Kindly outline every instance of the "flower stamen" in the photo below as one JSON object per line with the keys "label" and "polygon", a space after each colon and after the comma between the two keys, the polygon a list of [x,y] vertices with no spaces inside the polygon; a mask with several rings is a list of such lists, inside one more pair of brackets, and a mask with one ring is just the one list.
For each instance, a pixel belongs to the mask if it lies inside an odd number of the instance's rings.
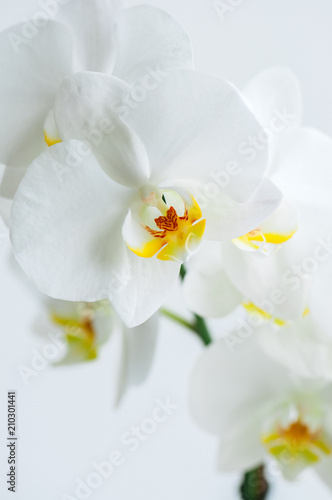
{"label": "flower stamen", "polygon": [[[191,195],[184,198],[175,191],[160,193],[159,202],[154,197],[152,206],[143,207],[140,217],[135,220],[131,213],[128,215],[123,228],[123,234],[129,248],[136,254],[142,257],[148,258],[156,255],[159,260],[173,260],[179,262],[187,260],[190,255],[196,252],[200,243],[205,230],[205,221],[202,217],[202,213],[200,208],[195,199]],[[167,205],[167,197],[174,201],[174,205]],[[179,215],[177,210],[181,210],[184,215]],[[146,202],[147,197],[145,196],[143,201]],[[156,212],[160,214],[155,218]]]}

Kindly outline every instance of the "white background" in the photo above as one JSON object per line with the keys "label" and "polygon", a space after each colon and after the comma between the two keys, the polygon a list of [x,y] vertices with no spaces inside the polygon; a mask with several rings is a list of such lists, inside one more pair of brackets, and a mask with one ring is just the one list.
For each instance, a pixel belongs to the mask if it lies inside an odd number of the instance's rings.
{"label": "white background", "polygon": [[[189,333],[164,320],[160,331],[158,348],[150,378],[144,386],[132,390],[116,412],[111,407],[112,381],[111,377],[114,352],[112,341],[105,347],[98,362],[73,368],[46,368],[25,387],[18,374],[17,366],[31,362],[33,348],[40,349],[47,343],[46,339],[33,333],[35,324],[42,312],[39,302],[13,270],[10,261],[8,241],[2,241],[0,247],[1,288],[0,292],[1,370],[0,414],[0,498],[13,498],[13,494],[6,491],[4,475],[7,471],[6,456],[6,390],[17,389],[19,430],[18,453],[18,491],[14,498],[21,500],[60,500],[63,493],[73,494],[77,477],[84,480],[93,469],[92,463],[104,461],[112,450],[122,450],[126,462],[89,497],[95,500],[184,500],[231,500],[236,499],[237,476],[223,476],[215,471],[216,440],[199,429],[191,420],[186,408],[186,385],[191,368],[202,349],[199,342]],[[192,35],[196,67],[201,70],[225,77],[240,87],[259,71],[275,66],[289,66],[297,75],[304,89],[305,123],[332,135],[332,83],[331,60],[332,38],[332,0],[245,0],[221,21],[210,0],[150,0],[150,4],[164,8],[180,20]],[[120,444],[120,435],[150,415],[156,404],[153,400],[168,396],[179,407],[134,454]],[[273,477],[271,499],[328,500],[332,495],[317,479],[313,472],[307,472],[294,485]],[[2,0],[0,28],[19,21],[38,10],[38,3]],[[129,4],[142,3],[131,0]]]}

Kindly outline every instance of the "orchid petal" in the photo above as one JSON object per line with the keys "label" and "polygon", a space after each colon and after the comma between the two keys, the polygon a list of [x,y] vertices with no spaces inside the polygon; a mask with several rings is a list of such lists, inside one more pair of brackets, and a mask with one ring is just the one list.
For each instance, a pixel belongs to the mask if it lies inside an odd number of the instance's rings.
{"label": "orchid petal", "polygon": [[202,206],[203,216],[207,221],[205,237],[212,240],[228,240],[242,235],[254,229],[271,214],[277,209],[282,200],[282,193],[271,181],[265,179],[254,195],[247,201],[243,203],[239,203],[229,198],[222,196],[216,197],[209,200],[205,198],[207,204]]}
{"label": "orchid petal", "polygon": [[259,133],[260,126],[241,98],[235,88],[227,82],[196,71],[184,70],[175,70],[168,73],[154,90],[146,93],[145,98],[131,106],[129,101],[126,114],[122,117],[132,130],[136,132],[144,144],[150,160],[152,182],[163,182],[175,179],[186,179],[198,180],[206,183],[212,180],[218,183],[221,192],[240,202],[247,200],[259,186],[267,166],[267,149],[257,152],[253,158],[247,156],[244,150],[249,136]]}
{"label": "orchid petal", "polygon": [[[184,283],[184,294],[187,305],[192,311],[204,317],[212,317],[219,318],[228,315],[240,305],[243,299],[242,295],[234,286],[229,279],[225,272],[220,266],[221,255],[217,262],[213,262],[209,253],[208,260],[206,264],[210,267],[209,271],[202,272],[193,268],[188,271]],[[204,247],[198,253],[204,257]]]}
{"label": "orchid petal", "polygon": [[0,80],[0,111],[2,118],[0,125],[0,139],[1,161],[8,166],[1,192],[1,196],[12,197],[21,179],[23,170],[9,171],[13,167],[26,167],[38,154],[46,148],[43,135],[43,123],[48,111],[53,105],[55,94],[64,76],[71,72],[72,46],[72,40],[71,35],[67,28],[57,22],[49,21],[46,29],[40,29],[30,40],[22,36],[23,24],[17,25],[0,34],[0,64],[5,77]]}
{"label": "orchid petal", "polygon": [[230,279],[247,300],[254,303],[254,305],[281,320],[299,320],[307,306],[309,287],[309,278],[296,273],[296,264],[301,262],[298,258],[298,245],[294,241],[297,237],[297,233],[277,251],[269,256],[259,252],[249,252],[238,249],[233,243],[223,243],[223,257],[226,264],[225,269]]}
{"label": "orchid petal", "polygon": [[128,93],[128,85],[116,78],[103,74],[88,72],[82,72],[65,79],[57,95],[55,106],[55,120],[62,140],[76,139],[85,142],[90,148],[106,173],[114,180],[124,185],[134,186],[145,183],[149,176],[149,167],[146,152],[140,140],[117,116],[114,108],[121,103],[121,99]]}
{"label": "orchid petal", "polygon": [[296,209],[289,201],[284,199],[282,202],[269,218],[263,221],[253,230],[238,238],[232,241],[239,247],[244,250],[255,251],[259,249],[268,253],[269,249],[278,246],[287,241],[294,235],[298,228],[298,214]]}
{"label": "orchid petal", "polygon": [[[17,259],[25,271],[36,283],[38,288],[47,295],[65,300],[94,302],[107,296],[103,289],[116,285],[118,279],[114,274],[125,250],[118,221],[124,216],[130,195],[127,189],[115,184],[105,174],[84,144],[74,141],[57,144],[40,155],[30,166],[26,175],[20,185],[12,206],[11,221],[12,230],[11,235],[14,251]],[[59,199],[61,192],[61,203]]]}
{"label": "orchid petal", "polygon": [[218,461],[218,467],[221,472],[234,472],[251,470],[259,466],[265,458],[266,452],[259,438],[261,430],[261,422],[257,419],[249,425],[230,436],[225,436],[222,440],[219,446]]}
{"label": "orchid petal", "polygon": [[195,367],[191,378],[189,396],[190,407],[197,422],[209,431],[216,434],[225,439],[242,429],[249,429],[254,421],[261,418],[267,407],[274,398],[280,396],[290,386],[286,374],[279,366],[272,362],[260,348],[252,337],[238,346],[234,353],[230,351],[225,339],[220,340],[207,349],[199,359]]}
{"label": "orchid petal", "polygon": [[113,74],[126,81],[133,82],[144,77],[141,82],[146,90],[151,90],[158,86],[158,76],[165,69],[189,69],[193,67],[191,43],[189,36],[182,26],[171,16],[166,12],[158,8],[148,5],[136,5],[123,10],[118,15],[115,27],[116,59]]}
{"label": "orchid petal", "polygon": [[139,257],[127,248],[120,270],[119,278],[121,278],[116,287],[114,286],[106,291],[115,310],[129,328],[135,327],[143,323],[155,313],[163,304],[171,293],[178,277],[181,263],[172,261],[170,262],[161,261],[154,257],[150,259]]}
{"label": "orchid petal", "polygon": [[295,75],[288,68],[274,68],[265,71],[259,74],[250,81],[245,87],[242,92],[248,105],[262,126],[266,128],[268,135],[272,138],[271,145],[274,151],[279,138],[291,129],[299,126],[302,118],[302,97],[300,85]]}
{"label": "orchid petal", "polygon": [[116,404],[120,403],[126,391],[130,385],[138,385],[145,381],[149,373],[153,361],[157,338],[158,328],[158,315],[154,315],[144,323],[134,328],[128,328],[124,325],[120,326],[123,345],[122,361],[122,365],[120,369],[121,376],[119,376],[118,391],[116,397]]}
{"label": "orchid petal", "polygon": [[[299,206],[305,205],[320,208],[328,208],[331,204],[332,170],[331,171],[332,153],[332,139],[319,131],[314,129],[306,128],[301,128],[290,132],[280,141],[277,153],[274,159],[275,166],[274,169],[273,179],[283,190],[286,197],[292,200]],[[299,190],[299,182],[302,186]]]}
{"label": "orchid petal", "polygon": [[111,69],[114,63],[115,49],[113,38],[113,24],[115,20],[116,11],[123,6],[123,2],[120,0],[72,0],[61,3],[56,17],[71,30],[75,37],[75,57],[77,66],[77,70],[108,71]]}
{"label": "orchid petal", "polygon": [[325,379],[332,380],[332,343],[324,341],[319,338],[319,333],[315,327],[310,312],[304,318],[293,324],[287,325],[272,331],[270,323],[264,325],[255,332],[260,343],[268,355],[294,372],[304,379]]}

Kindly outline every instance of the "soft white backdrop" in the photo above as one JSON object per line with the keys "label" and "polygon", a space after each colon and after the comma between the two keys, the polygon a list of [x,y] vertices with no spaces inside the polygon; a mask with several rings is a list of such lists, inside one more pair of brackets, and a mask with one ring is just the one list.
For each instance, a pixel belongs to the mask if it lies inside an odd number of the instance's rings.
{"label": "soft white backdrop", "polygon": [[[30,363],[33,349],[40,349],[49,341],[33,333],[33,325],[41,313],[40,304],[10,267],[10,248],[7,240],[0,241],[0,328],[2,339],[0,352],[1,370],[0,414],[0,498],[13,498],[6,490],[6,390],[16,389],[18,394],[18,491],[15,498],[19,500],[60,500],[63,493],[73,494],[77,477],[84,480],[93,469],[92,463],[104,461],[111,451],[119,449],[124,452],[125,462],[90,498],[97,500],[174,500],[187,499],[232,500],[238,498],[235,492],[239,477],[219,475],[215,469],[216,440],[198,428],[191,420],[186,408],[186,386],[191,367],[202,349],[199,342],[187,332],[163,321],[151,376],[145,386],[131,390],[117,412],[111,410],[113,347],[112,342],[105,347],[98,362],[74,368],[46,368],[25,387],[17,372],[18,365]],[[331,60],[332,38],[332,0],[245,0],[222,20],[218,17],[211,0],[149,0],[150,4],[166,9],[181,21],[192,35],[196,68],[225,77],[240,87],[257,72],[273,66],[289,66],[297,75],[304,91],[305,123],[332,135],[332,79]],[[156,400],[168,396],[179,408],[132,454],[120,444],[121,434],[151,415]],[[278,478],[273,481],[271,499],[329,500],[332,494],[308,471],[292,486]],[[38,1],[1,0],[0,29],[24,19],[38,10]],[[129,5],[143,2],[129,0]]]}

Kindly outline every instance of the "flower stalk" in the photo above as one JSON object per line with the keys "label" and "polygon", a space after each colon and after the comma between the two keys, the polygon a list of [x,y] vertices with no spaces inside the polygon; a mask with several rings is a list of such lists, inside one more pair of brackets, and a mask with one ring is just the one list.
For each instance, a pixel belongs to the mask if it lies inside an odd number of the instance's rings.
{"label": "flower stalk", "polygon": [[[188,321],[175,313],[164,308],[161,311],[163,315],[172,320],[189,329],[198,335],[204,345],[206,346],[212,343],[212,338],[208,328],[205,321],[200,315],[194,314],[194,319],[192,322]],[[186,274],[186,270],[183,264],[180,269],[180,277],[183,282]]]}
{"label": "flower stalk", "polygon": [[164,308],[160,310],[164,316],[181,325],[198,335],[204,345],[208,345],[213,342],[207,326],[203,318],[197,315],[194,315],[194,321],[188,321],[182,317],[171,311]]}

